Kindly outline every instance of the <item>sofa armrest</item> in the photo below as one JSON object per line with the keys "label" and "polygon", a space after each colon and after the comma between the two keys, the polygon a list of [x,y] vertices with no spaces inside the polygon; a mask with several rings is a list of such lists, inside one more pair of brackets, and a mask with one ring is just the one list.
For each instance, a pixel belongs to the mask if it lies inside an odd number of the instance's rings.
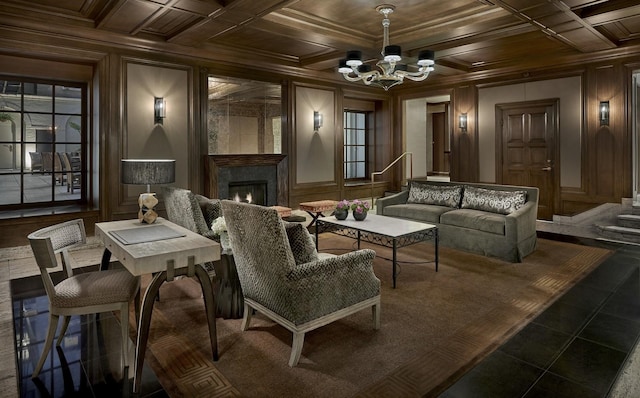
{"label": "sofa armrest", "polygon": [[383,211],[384,207],[391,205],[401,204],[405,204],[409,196],[409,190],[405,190],[398,193],[388,196],[376,199],[376,214],[383,215]]}
{"label": "sofa armrest", "polygon": [[505,217],[506,222],[505,229],[505,235],[515,242],[518,242],[535,234],[536,234],[537,207],[537,202],[533,201],[528,201],[521,208],[510,214]]}

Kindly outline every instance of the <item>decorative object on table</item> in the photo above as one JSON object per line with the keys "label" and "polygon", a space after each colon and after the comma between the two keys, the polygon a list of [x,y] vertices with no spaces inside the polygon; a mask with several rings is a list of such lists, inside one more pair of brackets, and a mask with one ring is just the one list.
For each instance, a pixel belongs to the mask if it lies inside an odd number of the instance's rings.
{"label": "decorative object on table", "polygon": [[351,205],[349,201],[345,200],[343,200],[337,203],[334,213],[334,216],[339,220],[343,220],[347,218],[350,208]]}
{"label": "decorative object on table", "polygon": [[154,223],[158,216],[155,210],[158,200],[155,193],[150,192],[150,185],[174,183],[175,179],[175,160],[163,159],[121,159],[121,181],[123,184],[146,185],[146,192],[139,195],[138,201],[139,207],[138,218],[140,222],[149,224]]}
{"label": "decorative object on table", "polygon": [[369,202],[365,201],[361,201],[356,198],[351,204],[351,209],[353,213],[353,216],[356,221],[362,221],[365,219],[370,208]]}
{"label": "decorative object on table", "polygon": [[215,219],[212,223],[211,229],[214,234],[220,236],[220,243],[224,251],[224,252],[231,251],[231,247],[228,234],[225,220],[223,216],[222,216]]}

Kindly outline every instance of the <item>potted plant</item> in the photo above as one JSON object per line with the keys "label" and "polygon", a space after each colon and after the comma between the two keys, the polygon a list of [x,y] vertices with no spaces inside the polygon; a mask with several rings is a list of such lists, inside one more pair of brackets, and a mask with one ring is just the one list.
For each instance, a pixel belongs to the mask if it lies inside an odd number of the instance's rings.
{"label": "potted plant", "polygon": [[365,219],[368,211],[369,211],[370,207],[369,202],[365,201],[361,201],[357,199],[355,199],[351,204],[351,209],[353,213],[354,219],[357,221],[361,221]]}
{"label": "potted plant", "polygon": [[334,216],[339,220],[343,220],[347,218],[350,207],[350,202],[346,200],[343,200],[337,203],[334,213]]}

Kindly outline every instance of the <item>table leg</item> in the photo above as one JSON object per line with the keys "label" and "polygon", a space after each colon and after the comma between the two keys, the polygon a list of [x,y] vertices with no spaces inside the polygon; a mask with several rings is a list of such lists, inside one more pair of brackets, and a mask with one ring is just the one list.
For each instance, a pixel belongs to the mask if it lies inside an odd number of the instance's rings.
{"label": "table leg", "polygon": [[307,226],[307,228],[308,228],[314,225],[319,217],[323,217],[325,216],[321,213],[323,212],[318,212],[314,213],[310,211],[305,211],[313,218]]}
{"label": "table leg", "polygon": [[359,251],[361,247],[360,243],[361,245],[361,232],[359,229],[357,232],[357,246]]}
{"label": "table leg", "polygon": [[208,324],[213,357],[213,361],[218,361],[218,353],[217,334],[215,312],[215,301],[212,284],[208,274],[199,264],[195,269],[196,276],[198,277],[202,290]]}
{"label": "table leg", "polygon": [[319,250],[318,241],[319,230],[318,226],[316,226],[315,231],[315,239],[316,251],[318,251]]}
{"label": "table leg", "polygon": [[393,287],[395,290],[396,286],[396,282],[397,258],[396,254],[397,248],[397,242],[395,238],[393,240],[392,261],[392,269],[393,277],[392,275],[393,283]]}
{"label": "table leg", "polygon": [[109,267],[111,255],[111,252],[106,248],[105,248],[102,256],[100,268],[101,271],[107,270]]}
{"label": "table leg", "polygon": [[135,393],[139,392],[145,355],[148,339],[151,317],[156,297],[160,287],[167,279],[167,272],[163,271],[156,274],[153,278],[144,295],[138,327],[138,331],[135,356],[133,391]]}

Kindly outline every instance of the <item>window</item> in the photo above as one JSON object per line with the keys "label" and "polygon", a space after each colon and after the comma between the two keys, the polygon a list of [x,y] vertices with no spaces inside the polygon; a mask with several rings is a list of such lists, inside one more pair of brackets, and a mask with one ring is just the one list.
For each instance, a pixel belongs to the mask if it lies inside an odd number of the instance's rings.
{"label": "window", "polygon": [[0,77],[0,210],[4,210],[78,203],[82,202],[85,198],[86,151],[85,125],[86,115],[86,85],[12,78],[5,80]]}
{"label": "window", "polygon": [[367,153],[368,137],[368,113],[360,111],[344,111],[344,179],[348,180],[363,179],[367,178]]}

